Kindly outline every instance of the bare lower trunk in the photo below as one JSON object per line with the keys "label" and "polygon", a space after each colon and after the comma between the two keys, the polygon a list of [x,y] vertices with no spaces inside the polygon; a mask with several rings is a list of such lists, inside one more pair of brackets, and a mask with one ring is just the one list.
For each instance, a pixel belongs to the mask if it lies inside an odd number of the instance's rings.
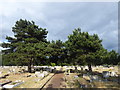
{"label": "bare lower trunk", "polygon": [[81,71],[83,71],[83,67],[81,65]]}
{"label": "bare lower trunk", "polygon": [[92,71],[92,69],[91,64],[88,64],[88,68],[91,73]]}
{"label": "bare lower trunk", "polygon": [[32,66],[28,65],[28,72],[31,73],[31,67]]}
{"label": "bare lower trunk", "polygon": [[28,64],[28,72],[31,73],[31,59],[30,62]]}

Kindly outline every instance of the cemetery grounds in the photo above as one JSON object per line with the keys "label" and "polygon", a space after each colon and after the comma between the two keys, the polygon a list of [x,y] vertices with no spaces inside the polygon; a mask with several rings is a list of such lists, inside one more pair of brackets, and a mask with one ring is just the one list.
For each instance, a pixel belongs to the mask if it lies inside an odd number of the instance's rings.
{"label": "cemetery grounds", "polygon": [[34,66],[33,71],[32,73],[28,73],[27,70],[27,66],[1,66],[0,69],[0,87],[1,89],[8,88],[36,88],[40,89],[47,88],[84,88],[103,88],[108,89],[106,88],[111,88],[111,90],[114,88],[115,89],[119,89],[120,87],[120,78],[119,80],[120,75],[119,66],[92,66],[93,72],[89,72],[87,66],[50,66]]}

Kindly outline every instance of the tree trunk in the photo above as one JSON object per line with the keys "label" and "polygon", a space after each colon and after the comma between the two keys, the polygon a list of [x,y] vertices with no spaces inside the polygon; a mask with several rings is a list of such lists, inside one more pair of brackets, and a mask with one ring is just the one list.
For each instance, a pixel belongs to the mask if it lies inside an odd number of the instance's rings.
{"label": "tree trunk", "polygon": [[92,68],[90,63],[89,62],[88,67],[89,71],[92,72]]}
{"label": "tree trunk", "polygon": [[28,64],[28,72],[31,73],[31,59],[30,62]]}
{"label": "tree trunk", "polygon": [[81,65],[81,71],[83,71],[83,67]]}

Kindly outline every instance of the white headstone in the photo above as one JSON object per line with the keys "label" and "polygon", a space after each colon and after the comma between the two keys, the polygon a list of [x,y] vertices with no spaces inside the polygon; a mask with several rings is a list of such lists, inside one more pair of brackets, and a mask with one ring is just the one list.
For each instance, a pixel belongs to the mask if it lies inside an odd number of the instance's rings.
{"label": "white headstone", "polygon": [[111,72],[111,76],[118,76],[116,72]]}
{"label": "white headstone", "polygon": [[109,77],[110,76],[110,72],[106,71],[103,71],[102,75],[103,73],[103,77]]}
{"label": "white headstone", "polygon": [[3,88],[13,88],[15,86],[13,85],[4,85]]}
{"label": "white headstone", "polygon": [[44,76],[47,76],[48,74],[48,72],[47,71],[43,71]]}

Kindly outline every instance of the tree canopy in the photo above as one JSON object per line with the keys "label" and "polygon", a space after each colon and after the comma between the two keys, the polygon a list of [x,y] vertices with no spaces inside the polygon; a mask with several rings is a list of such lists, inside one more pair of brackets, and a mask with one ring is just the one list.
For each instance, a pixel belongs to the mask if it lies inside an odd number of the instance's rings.
{"label": "tree canopy", "polygon": [[90,35],[88,32],[82,32],[80,28],[74,29],[72,35],[71,33],[68,37],[68,40],[64,42],[60,40],[55,40],[49,41],[46,39],[48,32],[46,29],[42,28],[37,25],[36,25],[34,21],[30,21],[21,19],[19,21],[18,20],[13,28],[12,26],[12,30],[14,34],[14,37],[5,36],[8,41],[7,43],[3,42],[2,45],[3,48],[7,48],[7,49],[2,51],[3,63],[3,65],[28,65],[28,71],[31,72],[31,65],[88,65],[90,71],[92,70],[91,65],[97,65],[108,64],[117,65],[120,61],[119,62],[120,55],[113,50],[111,51],[109,51],[103,47],[102,42],[102,41],[98,36],[97,34]]}
{"label": "tree canopy", "polygon": [[[20,64],[24,65],[28,65],[28,69],[30,73],[31,71],[31,66],[34,62],[36,58],[40,56],[44,56],[44,52],[40,51],[43,50],[45,47],[44,43],[47,43],[46,36],[47,38],[47,33],[49,33],[45,30],[47,29],[39,28],[36,24],[35,26],[35,22],[31,21],[30,23],[30,21],[19,19],[21,20],[17,21],[14,27],[12,27],[12,31],[14,32],[14,37],[8,37],[7,35],[6,39],[7,39],[9,43],[4,43],[3,42],[2,47],[6,48],[10,48],[8,49],[3,51],[5,56],[6,57],[2,57],[7,59],[4,60],[8,60],[8,58],[10,62],[15,62],[13,63],[12,64],[22,65]],[[41,46],[43,45],[43,47]],[[42,50],[41,48],[42,47]]]}
{"label": "tree canopy", "polygon": [[81,29],[77,28],[79,29],[76,29],[72,32],[74,33],[68,36],[68,41],[66,41],[68,49],[70,55],[70,59],[72,59],[72,60],[75,64],[79,63],[83,63],[81,64],[85,63],[89,65],[90,66],[89,70],[91,68],[91,64],[95,64],[95,60],[96,52],[97,52],[103,48],[102,43],[101,45],[102,40],[100,40],[97,34],[91,35],[88,34],[88,32],[81,32]]}

